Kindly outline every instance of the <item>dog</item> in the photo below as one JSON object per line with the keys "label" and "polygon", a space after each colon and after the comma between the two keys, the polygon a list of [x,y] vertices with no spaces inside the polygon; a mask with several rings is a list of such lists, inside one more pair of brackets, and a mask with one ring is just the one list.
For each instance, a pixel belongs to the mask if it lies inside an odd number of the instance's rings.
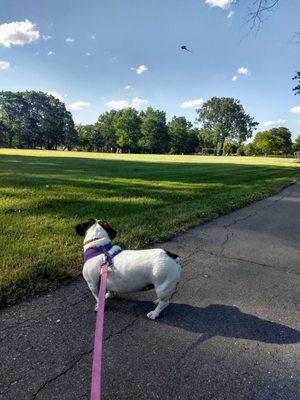
{"label": "dog", "polygon": [[99,283],[101,272],[101,267],[105,262],[107,257],[110,262],[110,267],[108,273],[106,299],[111,299],[117,294],[127,293],[148,290],[154,288],[158,299],[154,301],[156,308],[148,313],[147,317],[154,321],[169,304],[172,296],[180,279],[181,273],[181,268],[179,256],[163,249],[123,250],[118,246],[112,246],[112,240],[116,237],[117,233],[106,221],[94,219],[90,219],[83,223],[76,225],[75,229],[78,234],[85,238],[83,243],[85,260],[83,268],[83,276],[96,300],[95,310],[98,310],[98,297]]}

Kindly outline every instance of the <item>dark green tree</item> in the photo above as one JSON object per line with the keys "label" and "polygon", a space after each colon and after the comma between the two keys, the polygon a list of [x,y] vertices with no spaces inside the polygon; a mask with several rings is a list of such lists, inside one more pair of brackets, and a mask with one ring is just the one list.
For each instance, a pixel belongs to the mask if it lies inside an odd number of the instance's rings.
{"label": "dark green tree", "polygon": [[137,110],[132,108],[128,108],[119,112],[115,120],[116,137],[116,141],[118,148],[120,148],[122,152],[139,152],[139,143],[141,135],[141,119]]}
{"label": "dark green tree", "polygon": [[141,137],[139,142],[141,151],[148,153],[164,153],[168,152],[169,142],[168,129],[166,125],[166,115],[164,111],[156,110],[150,107],[145,111],[140,113],[141,121]]}
{"label": "dark green tree", "polygon": [[72,115],[70,112],[66,112],[64,118],[64,124],[65,138],[64,145],[68,150],[72,150],[73,148],[77,146],[79,138],[78,137],[77,131],[75,128],[75,126]]}
{"label": "dark green tree", "polygon": [[101,137],[98,138],[98,142],[102,141],[104,150],[108,152],[115,152],[117,149],[116,128],[115,125],[116,117],[118,116],[119,112],[115,110],[110,111],[100,115],[95,125],[95,137],[97,134]]}
{"label": "dark green tree", "polygon": [[187,121],[185,117],[178,117],[174,116],[172,120],[168,123],[170,146],[170,152],[173,154],[190,154],[195,152],[198,145],[197,130],[192,129],[192,124]]}
{"label": "dark green tree", "polygon": [[42,92],[31,91],[12,93],[14,92],[0,92],[0,118],[5,128],[2,140],[7,147],[31,148],[44,147],[48,149],[55,149],[64,146],[70,149],[76,144],[76,130],[75,132],[72,116],[66,109],[64,104],[57,99]]}
{"label": "dark green tree", "polygon": [[253,131],[258,124],[254,119],[247,114],[239,101],[233,98],[223,98],[213,97],[213,98],[204,103],[202,107],[197,110],[198,117],[197,121],[201,123],[204,129],[210,131],[217,148],[222,151],[226,140],[234,142],[239,145],[252,136]]}
{"label": "dark green tree", "polygon": [[92,151],[93,151],[93,148],[92,137],[95,131],[94,129],[94,125],[85,125],[79,124],[75,126],[75,127],[77,134],[78,139],[77,142],[77,147],[79,150]]}
{"label": "dark green tree", "polygon": [[227,141],[225,141],[224,146],[224,153],[225,155],[229,155],[236,154],[238,146],[234,143]]}
{"label": "dark green tree", "polygon": [[5,147],[12,147],[15,133],[17,128],[21,125],[20,119],[22,114],[23,104],[22,98],[19,92],[16,93],[8,91],[2,92],[0,94],[0,118],[4,127],[2,132],[3,134],[2,141]]}
{"label": "dark green tree", "polygon": [[284,127],[277,127],[279,128],[274,128],[268,131],[275,139],[276,142],[277,138],[281,138],[282,140],[282,145],[279,146],[277,151],[282,153],[285,154],[290,154],[292,151],[292,144],[293,146],[292,140],[292,136],[291,132],[288,128]]}

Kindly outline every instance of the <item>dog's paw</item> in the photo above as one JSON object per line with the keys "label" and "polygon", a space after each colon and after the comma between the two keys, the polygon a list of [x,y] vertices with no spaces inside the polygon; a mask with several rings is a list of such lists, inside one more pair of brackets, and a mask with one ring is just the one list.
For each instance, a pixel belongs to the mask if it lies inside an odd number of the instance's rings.
{"label": "dog's paw", "polygon": [[115,296],[114,292],[108,291],[107,291],[105,295],[105,299],[113,299]]}
{"label": "dog's paw", "polygon": [[98,306],[99,306],[98,302],[97,302],[94,308],[94,311],[98,311]]}
{"label": "dog's paw", "polygon": [[159,299],[157,299],[152,302],[156,305],[158,305],[159,301]]}
{"label": "dog's paw", "polygon": [[147,314],[147,318],[153,320],[155,320],[157,317],[158,316],[156,312],[154,311],[156,310],[152,311]]}

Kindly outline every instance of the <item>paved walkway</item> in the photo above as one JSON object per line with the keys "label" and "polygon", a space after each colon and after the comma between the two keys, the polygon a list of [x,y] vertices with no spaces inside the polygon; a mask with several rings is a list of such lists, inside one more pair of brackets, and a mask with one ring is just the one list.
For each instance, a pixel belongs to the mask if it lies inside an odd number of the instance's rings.
{"label": "paved walkway", "polygon": [[[300,372],[298,359],[300,354],[299,297],[300,279],[300,183],[289,187],[279,194],[186,232],[164,244],[165,248],[179,253],[183,261],[183,277],[173,303],[155,323],[144,316],[153,306],[150,301],[154,298],[153,292],[129,295],[109,302],[106,313],[104,354],[103,399],[173,400],[177,399],[198,400],[204,399],[225,400],[295,400],[300,398]],[[0,315],[0,355],[0,400],[85,400],[89,399],[91,361],[95,316],[93,309],[94,301],[83,281],[80,277],[73,284],[61,288],[50,294],[34,298],[3,310]]]}

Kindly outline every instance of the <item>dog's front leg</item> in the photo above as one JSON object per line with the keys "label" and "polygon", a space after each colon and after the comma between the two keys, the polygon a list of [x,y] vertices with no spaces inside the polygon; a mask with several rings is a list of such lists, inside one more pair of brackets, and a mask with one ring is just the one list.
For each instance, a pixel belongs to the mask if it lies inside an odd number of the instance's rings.
{"label": "dog's front leg", "polygon": [[98,286],[93,284],[89,282],[88,281],[88,286],[91,291],[91,292],[96,300],[96,304],[94,310],[97,311],[98,309]]}

